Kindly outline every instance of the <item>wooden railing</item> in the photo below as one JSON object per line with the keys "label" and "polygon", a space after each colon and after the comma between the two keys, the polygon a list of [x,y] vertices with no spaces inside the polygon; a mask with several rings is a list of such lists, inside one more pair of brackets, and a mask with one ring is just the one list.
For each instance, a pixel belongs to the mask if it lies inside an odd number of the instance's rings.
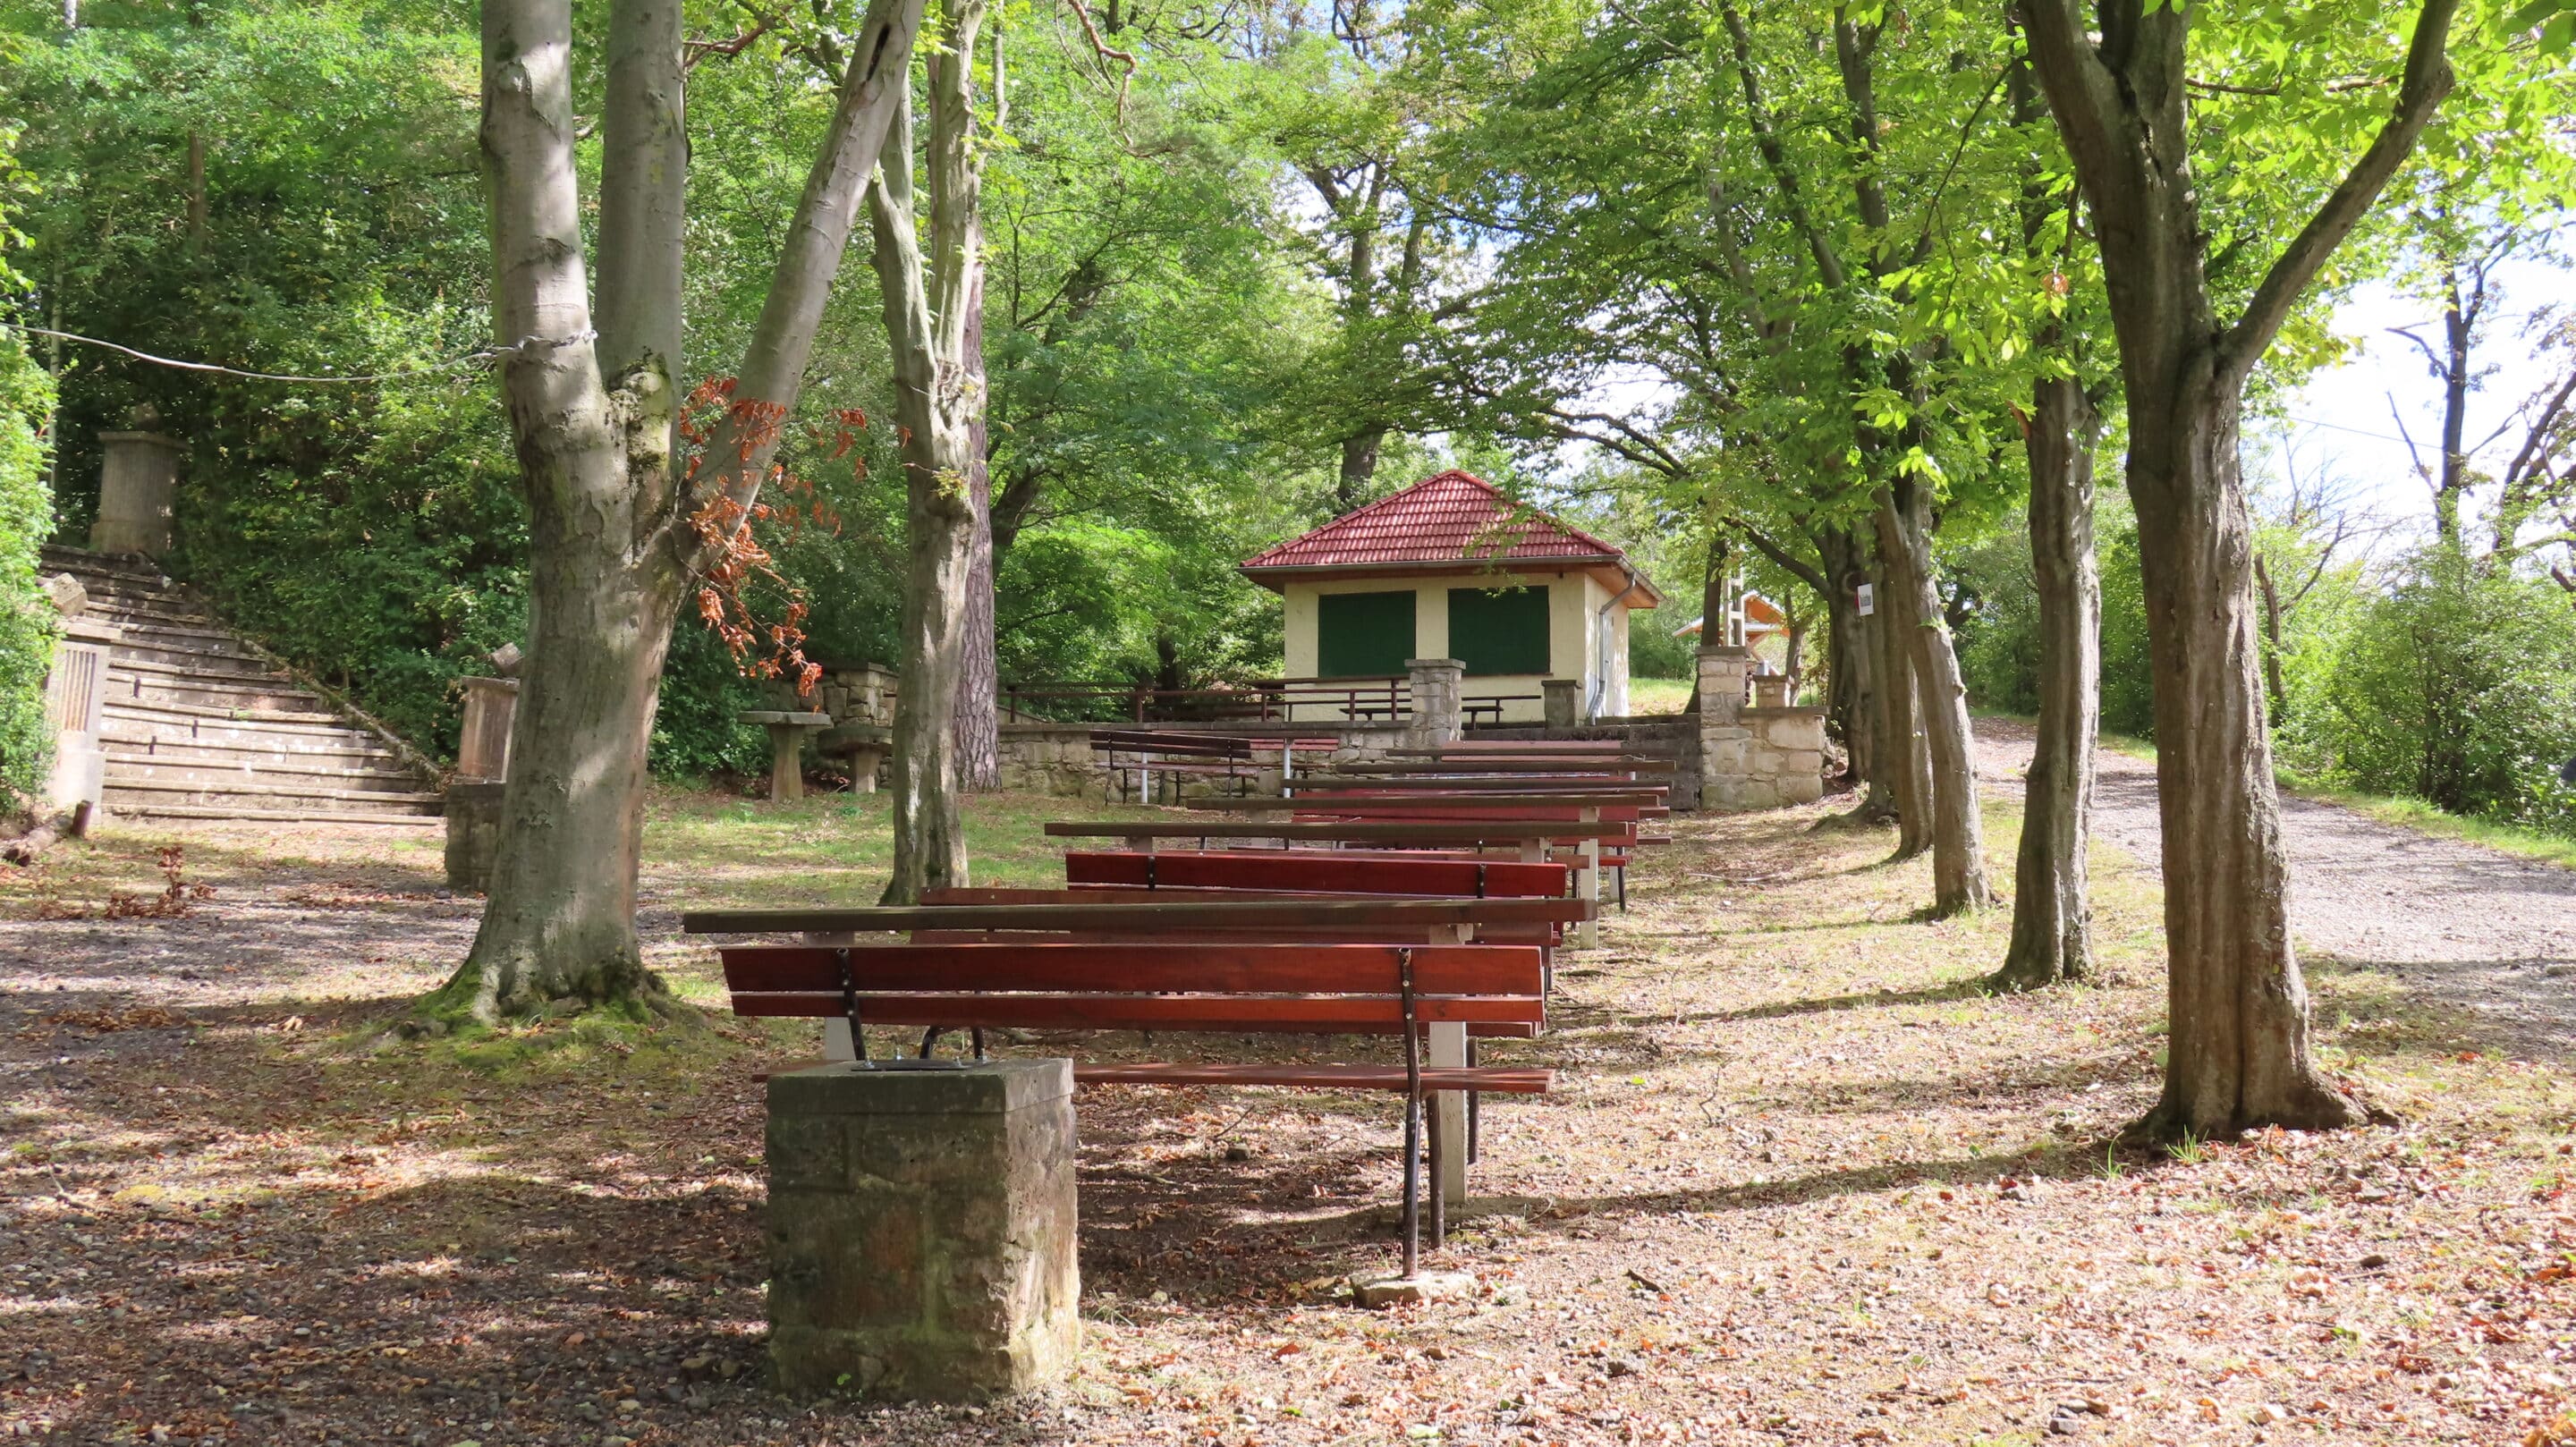
{"label": "wooden railing", "polygon": [[1355,678],[1259,680],[1183,689],[1161,689],[1127,682],[1042,682],[1005,684],[1000,697],[1005,721],[1130,722],[1399,722],[1410,716],[1410,687],[1406,675]]}

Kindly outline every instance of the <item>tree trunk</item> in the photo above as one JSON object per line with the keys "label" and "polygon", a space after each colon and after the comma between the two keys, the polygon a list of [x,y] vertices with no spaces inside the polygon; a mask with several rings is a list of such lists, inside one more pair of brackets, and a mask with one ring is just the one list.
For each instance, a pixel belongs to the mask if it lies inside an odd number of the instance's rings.
{"label": "tree trunk", "polygon": [[483,7],[483,145],[492,196],[496,330],[506,349],[501,375],[531,519],[530,631],[492,892],[471,953],[433,1001],[487,1021],[560,997],[599,1001],[658,993],[633,934],[644,772],[662,660],[682,596],[718,541],[738,528],[776,449],[778,420],[792,410],[814,332],[908,65],[922,0],[873,0],[831,124],[816,158],[744,359],[734,405],[705,454],[723,462],[684,488],[669,449],[677,405],[679,188],[687,160],[679,123],[680,7],[665,0],[617,0],[608,17],[611,68],[601,211],[622,233],[604,247],[597,346],[585,283],[569,80],[573,62],[569,0],[492,0]]}
{"label": "tree trunk", "polygon": [[[571,32],[569,0],[488,0],[483,7],[483,153],[491,182],[497,332],[517,348],[500,370],[530,514],[530,669],[516,716],[492,895],[470,956],[440,993],[440,1003],[487,1022],[557,997],[601,1001],[658,993],[661,985],[643,966],[633,926],[645,763],[678,577],[628,566],[629,550],[645,529],[634,472],[668,469],[667,428],[676,403],[665,357],[628,357],[614,397],[601,373],[584,270],[577,183],[571,155]],[[678,69],[677,7],[632,0],[612,13],[611,30],[670,21],[670,68]],[[603,296],[603,313],[631,314],[631,298]],[[610,150],[647,141],[621,133],[606,138]],[[623,52],[629,66],[649,63],[643,44]]]}
{"label": "tree trunk", "polygon": [[1358,509],[1368,501],[1383,442],[1390,429],[1382,425],[1371,425],[1343,441],[1334,497],[1336,516]]}
{"label": "tree trunk", "polygon": [[1872,626],[1877,663],[1882,752],[1879,760],[1900,834],[1895,859],[1911,858],[1932,847],[1933,784],[1928,743],[1922,728],[1906,600],[1911,597],[1902,549],[1890,543],[1883,520],[1873,519],[1878,531]]}
{"label": "tree trunk", "polygon": [[[969,539],[970,571],[966,594],[955,723],[961,788],[978,793],[1001,787],[998,747],[999,707],[995,579],[996,553],[989,460],[989,409],[978,400],[969,427],[967,466],[971,514]],[[972,395],[982,400],[988,382],[983,353],[983,269],[979,262],[968,302],[962,361]]]}
{"label": "tree trunk", "polygon": [[964,0],[951,14],[948,54],[930,68],[928,157],[931,260],[926,267],[914,218],[909,121],[900,121],[871,198],[876,250],[903,442],[907,503],[907,574],[901,623],[904,687],[899,691],[893,734],[894,870],[883,898],[889,903],[916,902],[926,890],[970,883],[959,796],[962,780],[957,709],[967,650],[966,631],[977,534],[971,477],[981,457],[974,431],[986,405],[966,348],[982,277],[977,232],[979,165],[973,138],[971,59],[986,8],[981,0]]}
{"label": "tree trunk", "polygon": [[2397,95],[2369,146],[2269,266],[2232,323],[2220,320],[2210,293],[2188,131],[2187,42],[2193,11],[2182,7],[2082,7],[2074,0],[2024,0],[2028,50],[2091,210],[2121,356],[2131,439],[2127,477],[2138,519],[2154,681],[2169,964],[2169,1050],[2164,1095],[2139,1129],[2150,1136],[2215,1135],[2266,1125],[2312,1128],[2356,1123],[2362,1112],[2318,1071],[2311,1052],[2308,999],[2288,933],[2287,888],[2252,600],[2252,539],[2238,468],[2243,385],[2299,299],[2402,163],[2453,82],[2444,48],[2458,0],[2420,0]]}
{"label": "tree trunk", "polygon": [[2170,1059],[2164,1093],[2148,1124],[2151,1134],[2213,1136],[2258,1124],[2323,1127],[2354,1123],[2359,1111],[2317,1073],[2310,1046],[2308,998],[2288,932],[2288,883],[2261,683],[2251,580],[2251,530],[2238,475],[2239,401],[2234,385],[2218,386],[2204,366],[2196,386],[2145,397],[2132,381],[2130,486],[2138,511],[2153,669],[2169,959]]}
{"label": "tree trunk", "polygon": [[1993,899],[1984,864],[1981,814],[1974,776],[1973,742],[1962,674],[1944,617],[1933,570],[1928,488],[1901,476],[1879,491],[1877,512],[1882,556],[1892,559],[1892,607],[1888,617],[1889,629],[1904,639],[1913,675],[1930,785],[1929,827],[1934,858],[1935,914],[1946,916],[1987,906]]}
{"label": "tree trunk", "polygon": [[2027,441],[2031,488],[2029,523],[2040,627],[2039,716],[2018,852],[2012,936],[2004,963],[1991,982],[2000,989],[2027,990],[2089,977],[2094,969],[2090,927],[2087,856],[2099,707],[2099,580],[2092,526],[2094,453],[2102,426],[2099,415],[2079,378],[2047,378],[2036,384]]}
{"label": "tree trunk", "polygon": [[2262,621],[2266,645],[2263,651],[2263,674],[2267,702],[2273,716],[2284,713],[2287,707],[2285,687],[2281,660],[2283,608],[2278,590],[2271,576],[2266,560],[2258,547],[2253,559],[2254,574],[2262,605]]}
{"label": "tree trunk", "polygon": [[1829,726],[1837,729],[1848,753],[1848,777],[1866,790],[1859,810],[1864,817],[1885,820],[1895,817],[1893,785],[1884,766],[1884,721],[1879,694],[1879,647],[1874,617],[1865,617],[1858,612],[1857,588],[1868,579],[1867,546],[1855,531],[1830,526],[1817,533],[1818,548],[1828,582],[1830,671]]}

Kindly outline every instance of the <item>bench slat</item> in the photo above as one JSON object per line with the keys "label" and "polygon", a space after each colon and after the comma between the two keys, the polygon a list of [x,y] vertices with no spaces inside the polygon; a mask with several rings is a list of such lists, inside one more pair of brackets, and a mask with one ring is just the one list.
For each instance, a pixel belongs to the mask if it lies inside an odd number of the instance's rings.
{"label": "bench slat", "polygon": [[[959,991],[1112,992],[1220,991],[1253,994],[1346,995],[1392,998],[1399,987],[1395,947],[1384,944],[1221,944],[1016,943],[858,946],[850,949],[853,976],[862,992]],[[1544,979],[1538,951],[1527,946],[1426,945],[1412,948],[1416,994],[1444,996],[1537,995]],[[727,986],[734,991],[839,991],[839,966],[835,949],[808,945],[734,946],[722,951]]]}
{"label": "bench slat", "polygon": [[[1402,1033],[1402,1007],[1394,997],[1349,995],[1320,998],[1241,995],[984,994],[960,993],[860,994],[860,1012],[863,1023],[904,1027],[977,1026],[996,1028],[1182,1030],[1228,1033]],[[1544,1006],[1535,996],[1439,995],[1416,998],[1416,1023],[1464,1023],[1475,1033],[1533,1035],[1544,1022]],[[839,1018],[844,1004],[837,991],[735,993],[731,1004],[737,1016],[778,1018]]]}
{"label": "bench slat", "polygon": [[[1402,1066],[1343,1064],[1143,1063],[1139,1064],[1077,1064],[1073,1070],[1076,1085],[1119,1084],[1246,1086],[1276,1086],[1404,1090],[1408,1082]],[[1428,1090],[1472,1090],[1495,1093],[1544,1094],[1553,1086],[1553,1070],[1542,1067],[1425,1068],[1421,1072],[1421,1084]]]}
{"label": "bench slat", "polygon": [[1557,897],[1568,892],[1568,870],[1564,865],[1502,861],[1479,863],[1385,856],[1373,851],[1367,859],[1317,851],[1179,852],[1149,855],[1131,851],[1069,851],[1064,858],[1068,883],[1246,888],[1368,894],[1414,894],[1465,897]]}

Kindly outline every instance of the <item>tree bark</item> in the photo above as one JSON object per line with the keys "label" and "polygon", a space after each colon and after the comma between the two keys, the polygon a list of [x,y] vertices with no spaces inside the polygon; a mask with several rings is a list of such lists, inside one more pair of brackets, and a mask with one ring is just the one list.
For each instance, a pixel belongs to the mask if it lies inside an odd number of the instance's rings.
{"label": "tree bark", "polygon": [[1827,580],[1830,666],[1828,701],[1829,726],[1840,734],[1848,755],[1848,778],[1865,789],[1859,812],[1865,817],[1886,820],[1895,816],[1892,784],[1883,765],[1883,716],[1878,692],[1879,660],[1874,618],[1861,616],[1857,604],[1857,588],[1868,579],[1867,544],[1853,530],[1833,525],[1817,532],[1817,545]]}
{"label": "tree bark", "polygon": [[2421,0],[2397,96],[2377,135],[2314,215],[2273,262],[2234,322],[2222,322],[2210,295],[2187,125],[2187,38],[2194,7],[2103,6],[2097,42],[2075,0],[2023,0],[2030,55],[2092,212],[2121,359],[2131,438],[2127,480],[2138,516],[2155,694],[2169,964],[2169,1060],[2162,1098],[2139,1128],[2147,1136],[2216,1135],[2266,1125],[2312,1128],[2354,1124],[2363,1112],[2317,1070],[2310,1042],[2308,997],[2288,935],[2288,868],[2282,849],[2252,598],[2252,540],[2238,466],[2243,384],[2303,292],[2405,158],[2452,82],[2444,48],[2458,0]]}
{"label": "tree bark", "polygon": [[2038,727],[2018,850],[2012,936],[2005,960],[1992,982],[1998,989],[2027,990],[2089,977],[2094,971],[2086,858],[2099,716],[2099,579],[2093,532],[2093,462],[2102,420],[2079,378],[2069,376],[2036,382],[2026,446],[2031,480],[2029,522],[2040,631]]}
{"label": "tree bark", "polygon": [[[1882,544],[1876,555],[1877,569],[1869,631],[1874,648],[1879,714],[1879,769],[1885,780],[1885,802],[1899,829],[1896,859],[1913,858],[1933,846],[1931,820],[1933,787],[1928,746],[1921,726],[1914,666],[1898,599],[1903,595],[1902,561]],[[1879,800],[1876,780],[1865,808]]]}
{"label": "tree bark", "polygon": [[1357,509],[1368,501],[1383,442],[1390,429],[1382,425],[1370,425],[1342,442],[1334,499],[1337,516]]}
{"label": "tree bark", "polygon": [[1879,491],[1877,509],[1881,555],[1891,560],[1896,605],[1888,615],[1889,629],[1903,640],[1913,675],[1923,741],[1924,767],[1930,782],[1928,825],[1934,861],[1935,915],[1947,916],[1988,906],[1994,899],[1984,866],[1982,820],[1974,773],[1973,742],[1962,674],[1944,617],[1933,570],[1928,488],[1901,475]]}
{"label": "tree bark", "polygon": [[971,475],[982,454],[975,433],[986,403],[966,346],[980,295],[981,263],[977,221],[980,166],[973,143],[971,57],[987,8],[982,0],[965,0],[952,12],[947,54],[929,70],[930,259],[925,266],[914,218],[908,119],[900,124],[871,197],[878,273],[895,376],[907,494],[907,574],[901,623],[904,679],[893,726],[895,870],[883,897],[888,903],[913,903],[927,890],[970,883],[959,796],[963,778],[957,708],[965,667],[970,588],[978,536]]}
{"label": "tree bark", "polygon": [[737,529],[777,446],[778,422],[790,410],[866,176],[873,169],[921,14],[921,0],[874,0],[743,363],[734,405],[705,454],[716,466],[684,480],[669,450],[677,406],[679,176],[684,175],[678,6],[665,0],[620,0],[610,9],[610,108],[604,119],[603,215],[623,218],[607,250],[596,327],[586,285],[569,77],[572,69],[570,0],[491,0],[482,8],[483,150],[490,182],[497,332],[506,352],[500,373],[531,518],[530,631],[491,897],[471,952],[432,1003],[488,1022],[559,997],[601,1002],[659,994],[633,932],[645,765],[664,654],[681,599],[722,535]]}
{"label": "tree bark", "polygon": [[[491,0],[482,8],[483,152],[491,182],[497,332],[514,350],[500,372],[530,514],[530,675],[517,712],[493,892],[470,957],[442,991],[442,1003],[487,1021],[557,997],[601,1001],[659,993],[659,981],[644,969],[633,927],[644,767],[668,628],[650,621],[675,609],[675,585],[624,562],[641,527],[633,471],[668,468],[667,435],[675,400],[665,357],[630,358],[613,396],[597,351],[584,264],[572,141],[570,8],[566,0]],[[655,0],[614,10],[611,31],[648,24]],[[602,313],[630,314],[636,298],[602,294]],[[650,64],[648,43],[622,50],[627,67]],[[678,35],[671,35],[671,68],[678,66]],[[621,133],[608,146],[639,143]]]}
{"label": "tree bark", "polygon": [[[963,620],[955,722],[960,787],[977,792],[999,789],[1001,780],[998,752],[999,702],[995,581],[996,550],[990,465],[988,376],[984,355],[984,274],[978,222],[972,248],[974,273],[966,300],[959,366],[973,404],[968,430],[966,465],[971,514],[969,543],[970,567]],[[967,61],[960,55],[952,61],[963,69]],[[934,66],[951,62],[944,56]]]}
{"label": "tree bark", "polygon": [[2283,609],[2279,591],[2272,578],[2265,558],[2258,547],[2254,555],[2252,565],[2262,610],[2262,623],[2266,645],[2263,651],[2263,676],[2267,705],[2274,716],[2286,711],[2286,692],[2281,660]]}

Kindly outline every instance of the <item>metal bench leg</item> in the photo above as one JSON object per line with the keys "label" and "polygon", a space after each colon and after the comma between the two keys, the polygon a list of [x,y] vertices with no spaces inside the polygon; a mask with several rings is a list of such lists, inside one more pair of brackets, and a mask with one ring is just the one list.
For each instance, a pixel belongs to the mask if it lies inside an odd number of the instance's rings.
{"label": "metal bench leg", "polygon": [[1618,908],[1623,915],[1628,912],[1626,865],[1622,864],[1616,867],[1615,874]]}
{"label": "metal bench leg", "polygon": [[[847,1018],[826,1018],[822,1036],[825,1063],[843,1063],[857,1061],[860,1057],[857,1040]],[[855,934],[848,932],[805,932],[803,938],[805,943],[830,947],[848,947],[855,944]]]}
{"label": "metal bench leg", "polygon": [[1402,1031],[1407,1079],[1403,1152],[1402,1273],[1405,1280],[1417,1278],[1419,1266],[1420,1191],[1423,1109],[1421,1033],[1416,1024],[1412,950],[1398,950],[1399,981],[1402,1010]]}

